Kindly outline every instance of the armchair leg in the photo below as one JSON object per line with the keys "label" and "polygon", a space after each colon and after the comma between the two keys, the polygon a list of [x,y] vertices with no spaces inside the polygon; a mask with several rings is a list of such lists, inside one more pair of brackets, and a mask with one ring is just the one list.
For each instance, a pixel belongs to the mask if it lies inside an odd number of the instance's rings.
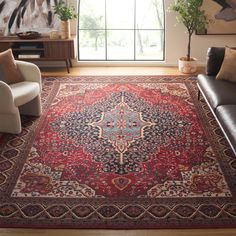
{"label": "armchair leg", "polygon": [[34,99],[27,103],[19,107],[20,113],[20,114],[27,115],[36,116],[40,116],[42,114],[41,99],[39,94],[38,96],[34,98]]}
{"label": "armchair leg", "polygon": [[22,128],[21,126],[21,122],[20,115],[18,110],[18,108],[16,113],[8,114],[0,114],[0,132],[7,133],[17,134],[21,133]]}

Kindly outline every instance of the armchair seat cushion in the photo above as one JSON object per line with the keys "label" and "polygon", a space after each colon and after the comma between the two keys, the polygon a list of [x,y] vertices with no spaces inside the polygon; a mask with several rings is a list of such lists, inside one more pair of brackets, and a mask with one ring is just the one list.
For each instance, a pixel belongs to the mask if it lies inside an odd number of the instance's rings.
{"label": "armchair seat cushion", "polygon": [[40,92],[40,88],[39,83],[35,82],[31,82],[26,81],[22,82],[21,82],[13,84],[10,85],[14,100],[14,103],[17,107],[22,105],[33,99],[37,96],[38,96]]}

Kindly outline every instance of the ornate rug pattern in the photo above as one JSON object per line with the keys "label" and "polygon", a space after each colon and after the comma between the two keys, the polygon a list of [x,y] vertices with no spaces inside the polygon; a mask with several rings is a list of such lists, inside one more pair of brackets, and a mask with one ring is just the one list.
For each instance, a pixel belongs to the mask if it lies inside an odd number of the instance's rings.
{"label": "ornate rug pattern", "polygon": [[205,102],[197,100],[197,90],[195,78],[168,76],[88,76],[84,77],[55,78],[51,77],[43,78],[43,90],[42,94],[43,114],[40,118],[22,117],[23,129],[21,135],[0,134],[0,227],[77,228],[197,228],[236,227],[236,160]]}

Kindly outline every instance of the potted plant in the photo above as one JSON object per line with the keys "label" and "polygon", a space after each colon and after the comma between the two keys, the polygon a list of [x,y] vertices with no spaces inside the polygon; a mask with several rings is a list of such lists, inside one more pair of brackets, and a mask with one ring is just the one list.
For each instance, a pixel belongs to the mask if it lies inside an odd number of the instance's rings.
{"label": "potted plant", "polygon": [[61,38],[64,39],[70,38],[70,20],[75,19],[76,19],[78,15],[75,12],[75,8],[66,4],[65,3],[63,0],[59,0],[58,4],[54,6],[54,14],[58,15],[58,16],[61,21]]}
{"label": "potted plant", "polygon": [[187,53],[186,57],[181,57],[179,60],[179,70],[184,73],[192,73],[196,72],[197,68],[197,65],[196,58],[191,57],[191,42],[193,33],[196,32],[204,31],[209,21],[206,16],[204,10],[201,10],[201,7],[203,0],[174,0],[176,1],[172,4],[171,4],[169,9],[172,11],[177,13],[176,17],[178,22],[182,23],[186,27],[186,31],[188,35],[188,38]]}

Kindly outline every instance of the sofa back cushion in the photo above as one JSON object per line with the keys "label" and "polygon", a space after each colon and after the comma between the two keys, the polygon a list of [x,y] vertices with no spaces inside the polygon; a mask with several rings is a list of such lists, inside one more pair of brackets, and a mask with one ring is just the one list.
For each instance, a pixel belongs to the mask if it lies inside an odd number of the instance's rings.
{"label": "sofa back cushion", "polygon": [[[208,47],[207,55],[206,70],[206,74],[210,76],[214,76],[217,75],[221,67],[222,63],[224,59],[225,51],[225,47],[210,47],[209,49]],[[236,49],[236,48],[232,48],[235,49]]]}
{"label": "sofa back cushion", "polygon": [[207,75],[211,75],[213,76],[217,75],[221,67],[221,65],[223,61],[224,57],[225,49],[224,47],[210,47],[212,48],[208,48],[207,55],[206,69],[206,73]]}

